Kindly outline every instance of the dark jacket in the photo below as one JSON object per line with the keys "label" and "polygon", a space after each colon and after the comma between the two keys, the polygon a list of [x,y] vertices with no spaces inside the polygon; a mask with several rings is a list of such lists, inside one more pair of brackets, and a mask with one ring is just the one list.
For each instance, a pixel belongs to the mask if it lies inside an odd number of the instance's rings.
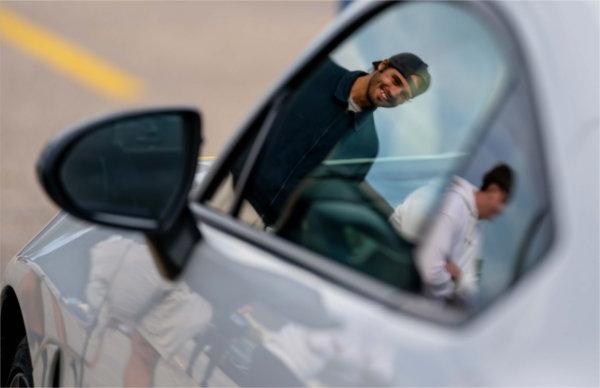
{"label": "dark jacket", "polygon": [[[339,66],[330,60],[326,60],[314,74],[295,92],[291,96],[274,122],[258,160],[257,165],[248,185],[245,195],[267,225],[274,223],[291,195],[305,177],[310,174],[326,159],[374,158],[377,154],[379,145],[373,118],[373,110],[354,113],[347,110],[350,90],[356,79],[366,73],[358,71],[351,72]],[[339,173],[350,179],[363,180],[371,164],[367,163],[355,168],[346,166],[328,167],[328,173]]]}

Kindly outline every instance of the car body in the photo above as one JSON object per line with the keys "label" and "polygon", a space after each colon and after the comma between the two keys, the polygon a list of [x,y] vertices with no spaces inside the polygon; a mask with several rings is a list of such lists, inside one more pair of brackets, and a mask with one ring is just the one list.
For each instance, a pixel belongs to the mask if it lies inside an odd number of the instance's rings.
{"label": "car body", "polygon": [[[51,197],[64,209],[7,265],[2,293],[2,383],[26,384],[26,366],[15,380],[7,375],[24,337],[35,385],[101,386],[198,385],[285,386],[318,385],[352,386],[483,385],[533,386],[538,385],[598,386],[599,358],[598,138],[599,124],[598,3],[521,2],[445,3],[359,3],[342,14],[260,103],[217,162],[201,162],[194,178],[193,169],[171,183],[179,189],[160,222],[149,224],[115,205],[112,219],[101,211],[81,211],[96,205],[71,201],[78,195],[94,195],[82,189],[68,190],[70,175],[55,171],[84,139],[121,120],[161,113],[195,115],[190,109],[145,111],[105,118],[76,128],[49,146],[39,165],[42,182]],[[491,257],[480,305],[466,309],[438,303],[379,279],[380,272],[364,274],[359,266],[339,264],[324,248],[277,235],[276,225],[255,227],[244,219],[244,188],[223,189],[232,165],[243,155],[241,182],[247,182],[274,119],[327,55],[354,67],[361,63],[356,56],[372,58],[377,45],[397,47],[387,33],[410,34],[413,29],[420,48],[440,63],[432,85],[441,85],[404,110],[403,122],[419,128],[466,128],[440,137],[402,138],[406,142],[390,148],[397,141],[380,132],[380,155],[370,163],[369,182],[394,207],[410,192],[433,179],[445,185],[454,173],[473,180],[496,159],[510,159],[520,175],[519,190],[505,212],[486,232],[485,254]],[[358,225],[364,233],[352,241],[373,238],[358,248],[384,244],[371,229],[381,225],[368,219],[370,208],[358,205],[340,227]],[[140,141],[153,142],[153,158],[172,151],[167,140],[147,140],[157,134],[153,131]],[[113,168],[131,179],[149,184],[155,177],[124,173],[124,163]],[[375,116],[379,127],[396,126],[397,116]],[[335,159],[322,162],[327,166],[361,164],[362,160]],[[135,139],[122,138],[118,145],[135,154]],[[453,47],[436,42],[445,37],[464,55],[455,59]],[[479,55],[484,59],[465,62],[466,55]],[[424,143],[435,138],[437,149]],[[185,159],[196,161],[193,149]]]}

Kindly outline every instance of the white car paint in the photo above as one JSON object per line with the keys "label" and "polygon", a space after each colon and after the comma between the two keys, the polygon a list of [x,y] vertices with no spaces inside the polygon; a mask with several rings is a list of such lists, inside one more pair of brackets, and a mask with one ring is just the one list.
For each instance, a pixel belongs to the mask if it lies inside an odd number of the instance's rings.
{"label": "white car paint", "polygon": [[[208,363],[208,350],[201,352],[190,372],[188,366],[196,339],[189,336],[205,333],[212,326],[212,339],[204,339],[214,347],[226,346],[239,374],[235,379],[219,367],[208,382],[212,385],[252,385],[254,373],[265,377],[279,372],[275,367],[262,366],[259,370],[246,372],[243,349],[254,347],[258,337],[305,385],[318,384],[317,374],[329,376],[328,385],[511,386],[599,386],[599,222],[599,33],[599,2],[498,2],[495,7],[506,15],[519,39],[532,72],[535,98],[540,115],[556,220],[556,238],[545,260],[516,286],[465,325],[456,326],[440,324],[397,311],[340,286],[201,222],[203,238],[182,278],[174,284],[161,279],[138,234],[105,229],[106,239],[82,244],[81,255],[93,255],[94,246],[103,241],[120,241],[121,246],[112,245],[110,268],[98,277],[106,287],[98,289],[100,302],[95,308],[69,304],[69,293],[55,285],[70,278],[69,265],[76,265],[76,258],[64,265],[62,276],[47,274],[34,258],[49,253],[58,239],[44,240],[62,223],[51,224],[30,246],[10,262],[5,278],[18,297],[29,337],[36,385],[49,382],[50,360],[61,348],[61,382],[66,385],[125,385],[136,330],[146,331],[159,358],[149,363],[154,385],[199,385]],[[280,322],[278,331],[259,326],[247,332],[234,332],[247,305]],[[43,284],[49,277],[53,286],[42,288],[42,318],[30,309],[31,290],[23,289],[23,280],[32,270]],[[40,345],[30,333],[36,319],[45,321],[46,337]],[[330,28],[331,33],[369,5],[356,5]],[[80,231],[61,240],[69,241],[93,227],[83,224]],[[61,309],[65,329],[61,335],[57,309]],[[123,293],[133,298],[122,312]],[[138,270],[134,277],[123,269],[129,266]],[[331,327],[322,322],[332,319]],[[218,326],[226,321],[231,327]],[[277,295],[284,287],[286,295]],[[407,299],[407,304],[421,302]]]}

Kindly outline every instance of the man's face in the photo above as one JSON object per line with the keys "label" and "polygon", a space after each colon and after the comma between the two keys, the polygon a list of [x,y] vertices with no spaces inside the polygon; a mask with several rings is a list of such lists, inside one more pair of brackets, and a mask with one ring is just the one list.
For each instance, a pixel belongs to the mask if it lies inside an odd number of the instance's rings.
{"label": "man's face", "polygon": [[501,189],[498,185],[492,184],[487,187],[485,191],[482,191],[484,198],[478,211],[480,219],[491,219],[498,215],[502,213],[505,207],[507,199],[507,193]]}
{"label": "man's face", "polygon": [[[397,70],[391,66],[387,66],[387,62],[385,61],[380,63],[369,81],[367,92],[367,97],[373,107],[395,107],[413,98],[413,94],[407,81],[403,75]],[[411,75],[414,84],[419,89],[421,80],[417,75]]]}

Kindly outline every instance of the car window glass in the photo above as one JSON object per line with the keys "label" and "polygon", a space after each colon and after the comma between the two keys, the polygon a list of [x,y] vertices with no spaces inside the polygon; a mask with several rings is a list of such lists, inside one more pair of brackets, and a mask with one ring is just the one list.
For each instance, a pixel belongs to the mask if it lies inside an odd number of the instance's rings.
{"label": "car window glass", "polygon": [[515,186],[509,202],[501,215],[490,221],[482,222],[483,244],[481,251],[481,257],[484,262],[481,275],[481,291],[483,300],[488,300],[498,295],[542,258],[553,240],[553,233],[550,202],[542,155],[541,144],[536,128],[537,124],[532,114],[533,108],[527,92],[526,77],[522,76],[515,80],[514,86],[501,106],[497,115],[488,126],[488,131],[478,144],[472,156],[462,169],[461,174],[467,179],[476,182],[481,173],[482,166],[489,166],[500,159],[511,166],[515,172]]}
{"label": "car window glass", "polygon": [[[295,88],[278,112],[243,192],[239,219],[260,230],[274,234],[393,287],[453,303],[486,303],[512,284],[519,269],[544,252],[552,238],[545,238],[525,255],[520,253],[537,232],[534,219],[549,210],[538,134],[525,78],[506,35],[499,30],[496,22],[467,6],[450,3],[411,3],[392,6],[350,36]],[[244,156],[234,159],[220,193],[226,193],[246,161]],[[232,201],[217,202],[215,197],[207,204],[227,212]]]}

